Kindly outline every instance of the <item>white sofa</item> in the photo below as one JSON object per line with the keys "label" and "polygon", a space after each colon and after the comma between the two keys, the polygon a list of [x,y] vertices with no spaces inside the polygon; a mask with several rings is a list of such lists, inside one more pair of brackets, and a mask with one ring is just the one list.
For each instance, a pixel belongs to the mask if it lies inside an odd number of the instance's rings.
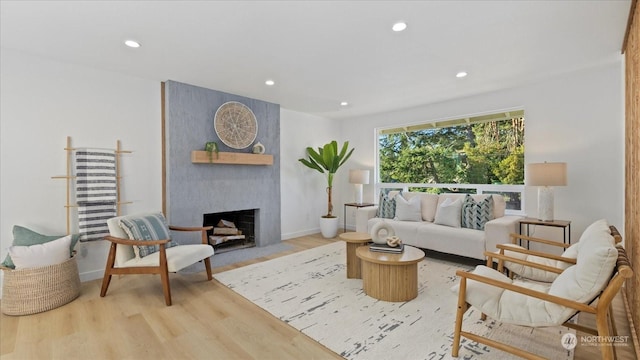
{"label": "white sofa", "polygon": [[[396,215],[393,219],[375,217],[379,206],[359,208],[356,211],[356,231],[369,233],[376,224],[383,222],[391,226],[403,243],[425,249],[472,258],[485,260],[484,251],[496,251],[496,245],[510,242],[509,233],[518,232],[518,227],[520,216],[505,216],[506,203],[503,197],[499,195],[471,195],[475,201],[480,202],[489,196],[493,197],[493,210],[489,220],[484,223],[484,230],[462,227],[461,222],[458,226],[449,219],[443,222],[443,217],[447,211],[445,208],[449,202],[459,200],[464,203],[465,194],[432,194],[416,192],[406,192],[399,195],[402,199],[396,199]],[[417,216],[410,216],[413,221],[407,220],[407,206],[411,207],[410,212],[415,212],[418,206],[421,213]],[[454,226],[441,225],[447,223]],[[391,194],[395,198],[396,194]]]}

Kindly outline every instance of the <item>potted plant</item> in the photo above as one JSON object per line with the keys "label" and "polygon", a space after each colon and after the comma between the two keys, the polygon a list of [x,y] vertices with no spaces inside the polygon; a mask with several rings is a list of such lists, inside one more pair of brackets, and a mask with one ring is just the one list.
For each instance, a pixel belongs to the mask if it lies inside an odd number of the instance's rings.
{"label": "potted plant", "polygon": [[309,159],[302,158],[298,160],[306,166],[327,175],[327,186],[326,190],[328,198],[327,207],[327,213],[321,217],[320,226],[322,235],[326,238],[332,238],[337,235],[338,227],[338,218],[333,215],[332,192],[332,188],[334,176],[338,169],[344,164],[354,151],[354,149],[348,149],[349,145],[348,141],[344,143],[340,151],[338,151],[338,144],[335,140],[326,144],[322,147],[318,147],[317,151],[310,147],[305,148]]}
{"label": "potted plant", "polygon": [[219,151],[217,142],[213,141],[211,142],[207,142],[205,145],[205,150],[208,154],[209,160],[211,162],[213,162],[213,154],[215,153],[217,159]]}

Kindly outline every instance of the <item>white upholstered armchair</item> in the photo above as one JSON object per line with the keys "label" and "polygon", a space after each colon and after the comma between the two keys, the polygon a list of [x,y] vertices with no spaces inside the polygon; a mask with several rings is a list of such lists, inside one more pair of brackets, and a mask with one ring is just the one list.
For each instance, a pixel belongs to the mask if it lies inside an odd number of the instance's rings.
{"label": "white upholstered armchair", "polygon": [[[111,242],[109,254],[107,260],[100,296],[105,297],[112,275],[141,274],[160,274],[166,305],[171,306],[171,295],[168,272],[176,272],[199,261],[204,261],[208,280],[212,280],[210,258],[214,253],[213,247],[208,245],[206,231],[213,227],[180,227],[168,226],[162,213],[153,213],[114,217],[107,221],[110,235],[104,238]],[[170,235],[170,230],[179,231],[198,231],[202,233],[202,244],[180,245],[172,241]]]}
{"label": "white upholstered armchair", "polygon": [[[511,279],[500,272],[486,266],[479,266],[472,272],[457,271],[461,283],[451,289],[458,294],[458,300],[452,356],[458,357],[460,349],[460,338],[465,337],[471,340],[506,351],[524,358],[537,359],[536,355],[503,343],[462,330],[463,314],[472,306],[481,311],[483,319],[487,316],[504,323],[532,327],[545,327],[562,325],[595,335],[605,337],[610,336],[609,315],[611,302],[622,286],[625,280],[633,275],[625,250],[620,246],[616,247],[608,227],[598,227],[581,238],[575,265],[570,266],[559,274],[550,284],[526,280]],[[567,322],[578,312],[594,313],[596,317],[596,330]],[[603,359],[613,359],[613,348],[609,346],[601,346]]]}

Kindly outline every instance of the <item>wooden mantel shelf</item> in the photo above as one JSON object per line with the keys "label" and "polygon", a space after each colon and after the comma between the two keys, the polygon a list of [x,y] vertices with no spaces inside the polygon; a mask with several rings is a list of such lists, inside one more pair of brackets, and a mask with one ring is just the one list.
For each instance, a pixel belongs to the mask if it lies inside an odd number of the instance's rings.
{"label": "wooden mantel shelf", "polygon": [[273,165],[273,155],[265,154],[242,153],[230,152],[218,152],[218,154],[213,153],[211,161],[207,151],[191,151],[191,159],[192,163],[219,164],[228,164],[251,165]]}

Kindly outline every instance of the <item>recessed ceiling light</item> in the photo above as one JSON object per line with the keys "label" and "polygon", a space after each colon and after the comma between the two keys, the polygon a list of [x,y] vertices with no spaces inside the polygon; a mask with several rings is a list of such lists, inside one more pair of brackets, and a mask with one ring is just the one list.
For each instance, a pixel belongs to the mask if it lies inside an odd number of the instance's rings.
{"label": "recessed ceiling light", "polygon": [[265,84],[269,86],[272,86],[276,83],[273,80],[269,79],[270,80],[266,80],[265,83]]}
{"label": "recessed ceiling light", "polygon": [[458,72],[456,75],[457,78],[462,78],[467,76],[468,74],[467,72],[461,71],[462,72]]}
{"label": "recessed ceiling light", "polygon": [[343,101],[339,104],[342,106],[347,106],[350,104],[348,102],[344,101]]}
{"label": "recessed ceiling light", "polygon": [[132,40],[127,40],[124,42],[126,46],[133,48],[138,48],[142,45],[136,41]]}
{"label": "recessed ceiling light", "polygon": [[407,24],[404,22],[397,22],[392,26],[392,30],[396,32],[400,32],[405,30],[407,28]]}

